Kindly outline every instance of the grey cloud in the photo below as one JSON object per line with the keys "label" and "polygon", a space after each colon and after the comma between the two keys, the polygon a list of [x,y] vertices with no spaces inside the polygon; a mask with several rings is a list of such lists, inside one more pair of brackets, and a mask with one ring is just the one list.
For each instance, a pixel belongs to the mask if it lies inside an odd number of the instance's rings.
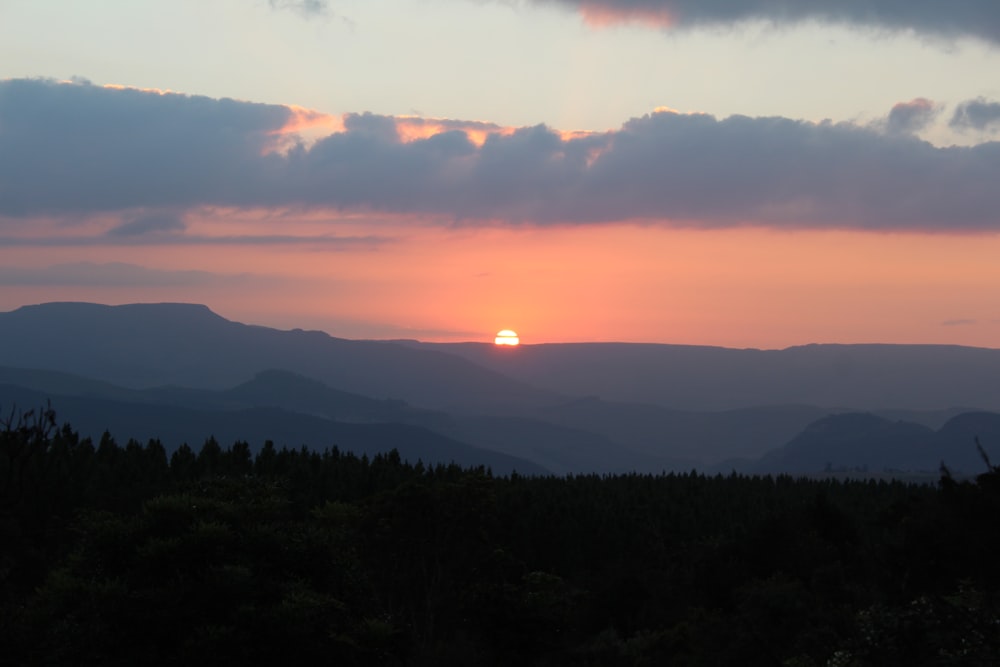
{"label": "grey cloud", "polygon": [[952,320],[947,320],[941,323],[944,326],[968,326],[977,324],[977,320],[973,319],[950,319]]}
{"label": "grey cloud", "polygon": [[346,113],[343,119],[344,126],[347,131],[361,135],[368,135],[384,141],[397,141],[399,137],[395,121],[390,117],[365,112],[361,114],[355,113]]}
{"label": "grey cloud", "polygon": [[929,125],[939,114],[941,109],[931,101],[925,98],[917,98],[908,102],[902,102],[893,106],[887,118],[887,128],[889,132],[905,134],[915,133]]}
{"label": "grey cloud", "polygon": [[325,0],[268,0],[271,8],[277,10],[291,10],[305,17],[321,16],[329,14],[329,3]]}
{"label": "grey cloud", "polygon": [[88,247],[171,246],[273,246],[286,245],[306,246],[327,251],[374,250],[393,241],[391,237],[375,235],[349,236],[331,234],[311,235],[274,234],[254,235],[227,235],[209,236],[194,234],[151,235],[147,234],[115,234],[111,233],[98,235],[68,235],[0,236],[0,246],[9,247]]}
{"label": "grey cloud", "polygon": [[290,155],[289,167],[303,199],[312,204],[455,216],[459,220],[489,219],[516,222],[591,222],[644,218],[712,225],[759,223],[777,225],[882,228],[997,228],[1000,197],[992,184],[1000,175],[1000,144],[986,144],[972,148],[937,148],[911,137],[890,135],[849,124],[814,124],[779,118],[731,117],[720,121],[711,116],[660,113],[629,121],[619,131],[566,140],[545,127],[523,128],[508,136],[492,135],[480,149],[442,135],[405,144],[353,133],[333,134],[310,149]]}
{"label": "grey cloud", "polygon": [[0,237],[0,245],[10,247],[53,247],[76,246],[80,247],[115,246],[174,245],[185,246],[259,246],[298,245],[320,247],[326,250],[374,249],[393,241],[390,237],[374,235],[357,236],[313,235],[308,236],[288,235],[201,236],[197,235],[185,235],[153,240],[146,237],[68,236],[33,237]]}
{"label": "grey cloud", "polygon": [[949,124],[955,129],[972,129],[981,131],[989,129],[994,130],[1000,129],[1000,102],[994,102],[980,98],[966,101],[958,105]]}
{"label": "grey cloud", "polygon": [[219,283],[246,282],[252,278],[248,275],[225,275],[202,271],[175,271],[150,269],[127,263],[102,263],[80,262],[54,265],[42,268],[0,267],[0,285],[17,286],[149,287],[202,286]]}
{"label": "grey cloud", "polygon": [[892,30],[912,30],[920,33],[946,37],[969,36],[1000,44],[1000,4],[994,0],[958,0],[936,1],[898,0],[600,0],[531,0],[537,4],[566,6],[576,9],[585,15],[602,19],[616,16],[623,19],[650,20],[681,28],[705,25],[726,25],[751,20],[762,20],[782,24],[793,24],[808,21],[815,21]]}
{"label": "grey cloud", "polygon": [[63,209],[101,210],[131,208],[166,208],[189,205],[192,199],[209,199],[221,196],[235,200],[260,190],[268,180],[267,171],[280,161],[266,157],[275,133],[292,117],[287,107],[175,94],[160,94],[131,89],[117,90],[90,85],[63,84],[42,80],[0,80],[0,215]]}
{"label": "grey cloud", "polygon": [[155,234],[168,234],[176,232],[182,232],[187,228],[181,217],[167,213],[150,213],[134,217],[112,228],[108,233],[112,236],[122,236],[131,237]]}
{"label": "grey cloud", "polygon": [[[221,100],[24,81],[0,83],[0,211],[9,225],[35,214],[77,215],[138,209],[177,211],[204,206],[340,209],[431,216],[444,222],[546,224],[657,220],[679,225],[722,226],[753,224],[780,227],[830,227],[867,229],[1000,230],[1000,142],[939,148],[907,134],[847,123],[813,123],[780,118],[716,117],[700,114],[656,113],[629,120],[617,131],[567,138],[542,125],[491,135],[479,146],[456,123],[427,138],[404,142],[393,128],[414,121],[364,114],[345,117],[346,131],[327,136],[311,146],[297,145],[285,154],[267,151],[267,136],[286,121],[285,108]],[[165,243],[232,242],[170,233],[108,236],[101,242],[142,243],[149,237]],[[897,126],[914,127],[923,116],[918,112],[896,111]],[[277,234],[237,242],[304,242]],[[376,243],[379,239],[329,240],[329,244]]]}

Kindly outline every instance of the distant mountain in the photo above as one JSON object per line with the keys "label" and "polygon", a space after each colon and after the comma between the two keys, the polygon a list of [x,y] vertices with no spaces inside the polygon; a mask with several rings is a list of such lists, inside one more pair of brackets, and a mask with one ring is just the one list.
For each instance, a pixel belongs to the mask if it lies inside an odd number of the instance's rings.
{"label": "distant mountain", "polygon": [[1000,458],[1000,414],[980,412],[957,415],[937,431],[918,424],[890,420],[868,413],[851,413],[828,416],[813,423],[785,445],[770,452],[748,467],[749,471],[765,473],[815,473],[823,471],[849,471],[870,473],[918,471],[936,474],[942,462],[955,472],[966,474],[977,474],[987,469],[975,446],[976,437],[993,460]]}
{"label": "distant mountain", "polygon": [[526,474],[543,474],[549,472],[545,468],[523,458],[472,446],[417,425],[396,423],[347,423],[273,407],[262,407],[227,409],[205,409],[147,402],[128,402],[105,398],[61,395],[0,383],[0,406],[8,412],[15,406],[25,411],[51,404],[60,424],[67,423],[83,437],[89,437],[96,442],[106,430],[122,444],[131,438],[143,443],[156,437],[171,452],[185,442],[197,450],[208,437],[213,436],[224,447],[243,440],[256,450],[268,439],[280,446],[296,447],[305,446],[318,450],[336,446],[345,451],[370,455],[396,449],[404,459],[429,463],[457,463],[464,466],[487,466],[500,475],[514,470]]}
{"label": "distant mountain", "polygon": [[166,405],[204,409],[233,409],[259,407],[275,407],[341,421],[365,423],[399,422],[433,426],[450,425],[450,417],[444,413],[411,407],[403,401],[386,399],[380,400],[333,389],[318,381],[287,371],[273,370],[261,371],[250,380],[233,388],[220,391],[171,386],[142,389],[131,389],[66,373],[0,366],[0,384],[18,386],[53,395],[110,399],[135,403]]}
{"label": "distant mountain", "polygon": [[452,354],[386,343],[338,339],[318,331],[285,331],[227,321],[203,306],[184,304],[139,304],[112,306],[83,303],[48,303],[0,314],[0,365],[67,372],[133,388],[172,385],[208,389],[224,389],[247,381],[263,370],[282,369],[317,379],[337,389],[382,399],[400,399],[417,406],[435,408],[513,408],[546,404],[559,397],[483,368]]}
{"label": "distant mountain", "polygon": [[971,412],[956,416],[943,425],[937,432],[937,443],[942,452],[942,460],[949,466],[956,470],[969,474],[985,472],[985,463],[973,445],[977,439],[995,466],[1000,463],[1000,414],[989,412]]}
{"label": "distant mountain", "polygon": [[480,343],[430,344],[407,341],[384,342],[340,340],[321,332],[283,331],[228,321],[203,306],[184,304],[140,304],[113,306],[79,303],[50,303],[0,313],[0,365],[68,372],[134,388],[167,385],[221,389],[248,381],[258,372],[277,368],[317,379],[339,390],[382,399],[401,399],[416,407],[506,414],[559,404],[569,397],[595,396],[609,402],[650,404],[684,411],[717,411],[766,406],[806,405],[838,410],[947,410],[961,405],[976,410],[1000,410],[1000,350],[936,345],[810,345],[779,350],[743,350],[697,346],[609,343],[522,345],[511,349]]}
{"label": "distant mountain", "polygon": [[[235,411],[243,411],[244,422],[295,440],[322,442],[353,437],[346,424],[423,428],[437,438],[530,461],[543,468],[561,472],[656,471],[727,466],[812,471],[826,467],[936,468],[942,457],[963,470],[978,464],[969,433],[985,427],[968,414],[1000,409],[1000,350],[946,346],[878,345],[815,345],[770,351],[624,343],[499,346],[475,343],[441,344],[342,340],[321,332],[285,331],[227,321],[203,306],[184,304],[140,304],[113,306],[79,303],[51,303],[0,313],[0,383],[45,395],[77,400],[73,421],[103,430],[95,421],[98,417],[145,435],[204,439],[207,413],[215,424],[228,424]],[[290,415],[310,418],[308,436],[285,425]],[[114,421],[110,405],[133,417],[131,422]],[[865,420],[834,417],[860,411],[873,413]],[[141,430],[142,423],[154,425],[158,431]],[[261,415],[277,420],[270,429]]]}
{"label": "distant mountain", "polygon": [[757,471],[771,473],[803,473],[843,469],[880,471],[887,468],[901,470],[936,470],[940,462],[935,456],[933,444],[934,431],[924,426],[902,422],[894,422],[866,413],[849,413],[826,417],[813,423],[784,446],[768,453],[759,460]]}
{"label": "distant mountain", "polygon": [[911,410],[899,409],[873,410],[872,413],[891,421],[903,421],[923,425],[936,431],[955,416],[977,411],[967,407],[955,407],[937,410]]}
{"label": "distant mountain", "polygon": [[590,397],[535,409],[534,415],[549,422],[600,434],[636,451],[650,455],[688,461],[685,468],[690,469],[692,461],[701,466],[736,457],[755,458],[776,447],[787,442],[814,421],[829,414],[829,409],[810,406],[772,406],[724,411],[683,411],[647,404],[609,402],[594,397]]}
{"label": "distant mountain", "polygon": [[596,396],[608,401],[653,404],[683,410],[712,411],[764,406],[805,405],[854,410],[941,410],[959,406],[989,410],[1000,409],[1000,350],[942,345],[809,345],[778,350],[734,349],[700,346],[615,343],[542,344],[505,348],[481,343],[435,344],[408,342],[413,348],[448,352],[505,375],[558,394]]}
{"label": "distant mountain", "polygon": [[[633,471],[656,472],[679,467],[686,470],[695,466],[697,461],[682,461],[633,451],[601,435],[537,420],[510,416],[452,416],[445,413],[414,408],[400,401],[374,399],[332,389],[321,382],[285,371],[265,371],[235,388],[220,391],[169,387],[132,390],[63,373],[0,367],[0,407],[13,402],[27,410],[50,397],[59,411],[59,420],[68,420],[87,435],[96,438],[106,429],[122,438],[134,437],[143,441],[155,436],[167,443],[194,442],[208,434],[225,433],[225,439],[232,437],[231,414],[222,416],[218,413],[260,414],[260,407],[278,410],[265,413],[278,421],[261,426],[261,435],[239,429],[240,438],[254,443],[265,439],[292,438],[293,443],[322,446],[330,436],[329,426],[293,431],[284,423],[301,414],[342,422],[420,425],[452,440],[535,463],[537,469],[556,473],[629,472]],[[517,468],[526,475],[531,469],[525,464]]]}
{"label": "distant mountain", "polygon": [[657,473],[672,470],[689,470],[700,465],[701,461],[680,459],[667,448],[658,453],[642,452],[622,445],[621,441],[590,431],[559,425],[536,419],[507,416],[456,417],[454,428],[445,432],[456,438],[486,448],[529,459],[558,474],[623,473],[634,472]]}
{"label": "distant mountain", "polygon": [[[315,415],[339,421],[361,423],[383,423],[390,422],[416,424],[432,428],[447,427],[451,422],[450,416],[442,412],[412,407],[404,401],[395,399],[376,399],[331,388],[320,381],[287,371],[271,369],[258,373],[250,380],[233,388],[212,393],[219,407],[231,406],[250,407],[276,407],[291,411]],[[183,399],[185,390],[177,388],[158,388],[145,391],[162,402],[169,400],[175,403]],[[191,397],[204,405],[205,398],[196,395]]]}

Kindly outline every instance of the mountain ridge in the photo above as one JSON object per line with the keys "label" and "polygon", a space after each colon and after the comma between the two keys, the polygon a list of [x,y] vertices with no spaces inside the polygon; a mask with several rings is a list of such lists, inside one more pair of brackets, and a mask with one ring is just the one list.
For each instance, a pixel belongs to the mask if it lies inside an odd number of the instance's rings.
{"label": "mountain ridge", "polygon": [[485,343],[418,343],[410,347],[448,351],[484,367],[555,393],[599,396],[607,400],[634,403],[652,403],[676,409],[701,410],[723,410],[772,405],[805,404],[830,408],[943,410],[958,406],[989,410],[1000,409],[1000,349],[945,345],[901,344],[811,344],[776,350],[740,349],[722,347],[641,343],[580,343],[523,345],[502,352]]}
{"label": "mountain ridge", "polygon": [[[491,344],[352,341],[318,331],[282,330],[233,322],[198,304],[132,304],[117,306],[58,301],[0,313],[0,382],[45,390],[51,394],[138,404],[214,410],[271,409],[337,422],[414,425],[481,449],[520,454],[557,472],[599,472],[722,465],[737,460],[743,468],[770,454],[767,464],[780,469],[779,449],[794,460],[792,442],[816,437],[810,426],[836,414],[869,412],[913,424],[898,430],[941,429],[968,440],[980,424],[992,429],[990,416],[952,421],[961,413],[991,413],[1000,390],[1000,350],[959,346],[811,344],[770,351],[644,343],[583,343],[528,345],[501,349]],[[858,428],[845,430],[843,452],[853,446],[860,458],[866,449],[848,441],[875,437]],[[886,426],[887,448],[896,431]],[[840,466],[837,455],[826,460]]]}
{"label": "mountain ridge", "polygon": [[296,330],[286,331],[229,321],[204,306],[183,304],[130,304],[114,306],[68,302],[29,306],[0,314],[0,365],[62,371],[138,389],[170,385],[220,390],[250,380],[256,372],[277,368],[315,377],[341,389],[371,397],[400,399],[424,407],[478,406],[540,404],[557,398],[552,394],[447,353],[336,338],[323,332]]}

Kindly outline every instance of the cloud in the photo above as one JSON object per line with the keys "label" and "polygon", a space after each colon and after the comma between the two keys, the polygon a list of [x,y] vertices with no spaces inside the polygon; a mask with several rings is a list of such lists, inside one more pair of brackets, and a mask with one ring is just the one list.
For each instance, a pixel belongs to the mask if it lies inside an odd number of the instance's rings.
{"label": "cloud", "polygon": [[157,92],[37,80],[11,80],[0,82],[0,214],[43,209],[59,210],[72,201],[72,209],[101,210],[141,207],[169,208],[176,205],[188,206],[193,198],[208,199],[221,195],[236,199],[263,185],[263,174],[275,161],[266,158],[275,136],[294,115],[287,107]]}
{"label": "cloud", "polygon": [[[273,136],[295,120],[290,108],[192,96],[30,80],[0,82],[0,221],[9,226],[43,215],[71,218],[107,212],[125,216],[125,221],[103,243],[194,242],[182,228],[184,212],[207,206],[259,209],[338,211],[420,216],[450,224],[575,224],[639,220],[690,226],[764,225],[773,227],[1000,231],[1000,142],[938,148],[903,131],[919,127],[934,112],[932,103],[919,100],[896,106],[883,128],[847,123],[814,123],[777,117],[715,116],[660,111],[627,121],[617,131],[567,135],[543,126],[507,129],[476,122],[432,121],[348,113],[337,130],[309,145],[295,141],[284,151],[273,151]],[[197,242],[304,242],[279,232],[273,236],[220,240],[201,237]],[[173,217],[127,217],[135,211],[169,211]],[[333,238],[332,244],[356,242]]]}
{"label": "cloud", "polygon": [[892,133],[905,134],[915,133],[923,129],[933,121],[939,114],[941,109],[931,101],[925,98],[916,98],[910,101],[898,103],[892,107],[887,119],[887,130]]}
{"label": "cloud", "polygon": [[289,10],[299,14],[307,18],[318,16],[324,16],[329,14],[329,3],[325,0],[268,0],[270,7],[276,10]]}
{"label": "cloud", "polygon": [[226,275],[203,271],[177,270],[157,270],[126,263],[101,263],[79,262],[54,265],[42,268],[0,267],[0,285],[21,287],[28,286],[120,287],[147,287],[204,286],[222,283],[247,282],[257,279],[248,274]]}
{"label": "cloud", "polygon": [[973,319],[953,319],[949,320],[945,320],[942,324],[944,326],[969,326],[977,324],[977,320]]}
{"label": "cloud", "polygon": [[114,227],[107,233],[111,236],[128,237],[169,234],[177,232],[182,232],[187,228],[181,217],[165,213],[150,213],[134,217]]}
{"label": "cloud", "polygon": [[270,235],[220,235],[214,236],[189,234],[161,236],[107,234],[109,235],[0,236],[0,246],[9,247],[91,247],[171,245],[179,246],[313,246],[327,251],[372,250],[394,241],[391,237],[372,235],[359,236],[274,234]]}
{"label": "cloud", "polygon": [[1000,44],[1000,4],[993,0],[950,0],[946,3],[909,0],[580,0],[532,0],[535,4],[560,5],[575,9],[590,23],[598,25],[634,21],[665,27],[678,28],[733,24],[746,21],[759,20],[782,24],[794,24],[811,21],[898,31],[910,31],[944,37],[969,36]]}
{"label": "cloud", "polygon": [[987,130],[993,131],[1000,130],[1000,102],[993,102],[980,98],[973,100],[966,101],[958,105],[949,124],[954,128],[962,130],[971,129],[982,131]]}

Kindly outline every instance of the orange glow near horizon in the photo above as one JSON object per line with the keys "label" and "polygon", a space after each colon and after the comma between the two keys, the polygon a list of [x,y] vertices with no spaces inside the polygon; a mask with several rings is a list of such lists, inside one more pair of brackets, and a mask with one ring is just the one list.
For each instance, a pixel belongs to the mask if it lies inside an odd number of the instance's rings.
{"label": "orange glow near horizon", "polygon": [[[187,217],[187,233],[206,236],[268,235],[280,221],[280,235],[303,238],[302,243],[164,244],[89,246],[20,245],[0,249],[0,266],[4,266],[0,310],[43,301],[82,300],[110,303],[177,301],[204,303],[224,317],[252,324],[319,329],[344,338],[414,338],[430,341],[482,340],[482,331],[495,331],[495,322],[514,322],[532,332],[532,343],[602,341],[683,343],[771,349],[810,343],[939,343],[1000,348],[1000,235],[959,235],[838,231],[780,231],[752,228],[710,230],[634,224],[544,227],[448,227],[414,219],[310,214],[230,214],[221,209]],[[33,279],[41,268],[79,264],[83,256],[88,263],[127,263],[150,271],[149,282]],[[333,234],[339,237],[380,235],[389,241],[375,245],[312,243],[309,238]]]}

